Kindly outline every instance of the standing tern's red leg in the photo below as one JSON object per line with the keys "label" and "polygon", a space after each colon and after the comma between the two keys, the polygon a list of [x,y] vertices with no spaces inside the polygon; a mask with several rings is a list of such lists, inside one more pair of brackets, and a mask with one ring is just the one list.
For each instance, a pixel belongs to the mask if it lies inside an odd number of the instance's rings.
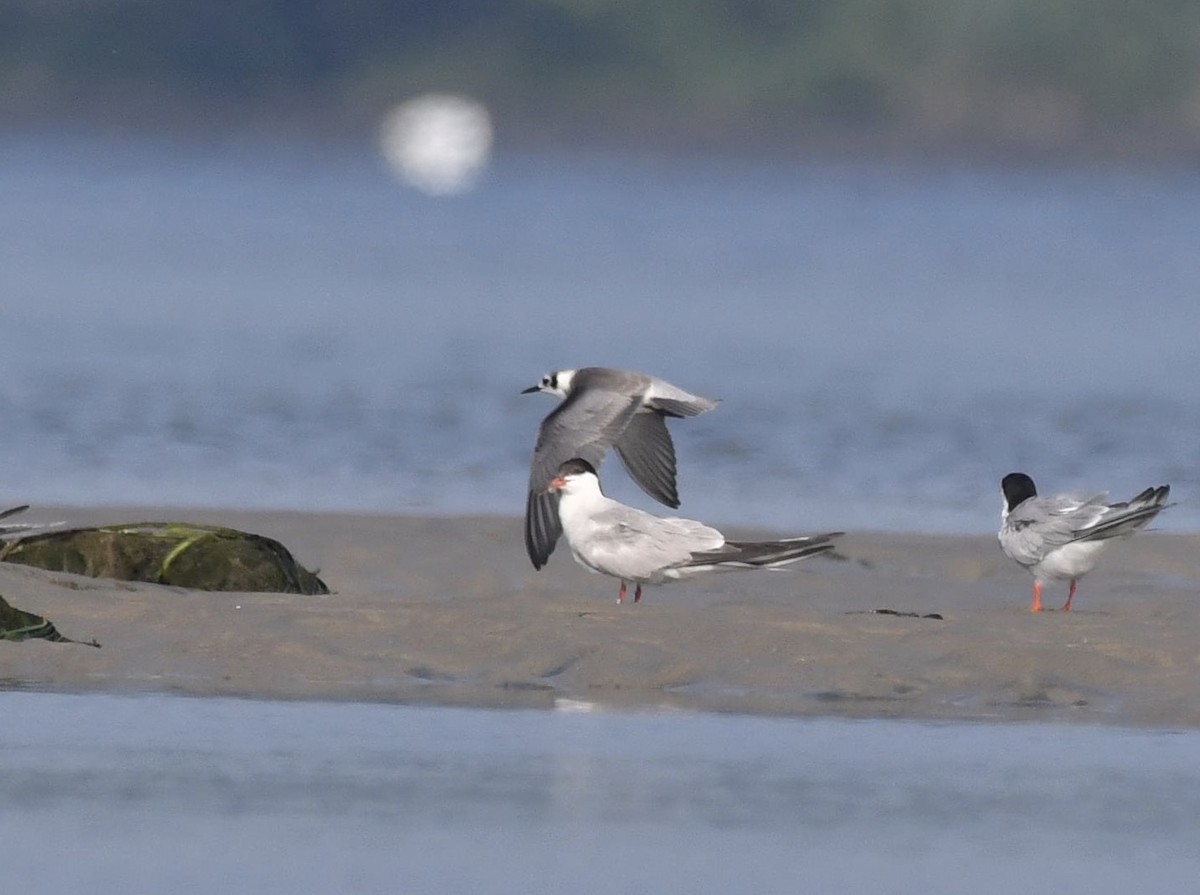
{"label": "standing tern's red leg", "polygon": [[1066,603],[1063,607],[1062,611],[1066,612],[1071,610],[1071,606],[1076,590],[1077,583],[1075,580],[1071,580],[1069,588],[1069,594]]}
{"label": "standing tern's red leg", "polygon": [[1041,602],[1041,583],[1035,579],[1033,586],[1033,596],[1031,608],[1031,612],[1040,612],[1044,610]]}

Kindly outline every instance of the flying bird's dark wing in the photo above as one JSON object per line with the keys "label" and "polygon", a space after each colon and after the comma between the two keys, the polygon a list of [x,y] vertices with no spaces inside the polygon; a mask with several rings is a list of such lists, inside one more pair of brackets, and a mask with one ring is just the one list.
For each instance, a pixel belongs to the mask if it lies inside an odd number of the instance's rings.
{"label": "flying bird's dark wing", "polygon": [[644,491],[656,500],[672,508],[679,508],[679,499],[676,480],[676,459],[674,447],[663,415],[658,412],[640,412],[633,415],[625,429],[616,440],[613,447],[628,473]]}
{"label": "flying bird's dark wing", "polygon": [[535,568],[544,567],[562,531],[557,511],[558,495],[545,491],[558,468],[566,460],[579,457],[598,469],[603,456],[627,427],[638,406],[637,400],[629,396],[595,389],[575,390],[542,421],[532,459],[525,522],[525,540],[528,553]]}

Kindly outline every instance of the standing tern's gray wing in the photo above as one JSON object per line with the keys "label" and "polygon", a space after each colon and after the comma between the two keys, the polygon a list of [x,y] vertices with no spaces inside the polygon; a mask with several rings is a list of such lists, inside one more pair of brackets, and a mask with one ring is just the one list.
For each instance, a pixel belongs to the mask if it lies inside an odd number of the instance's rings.
{"label": "standing tern's gray wing", "polygon": [[656,500],[672,508],[680,506],[676,482],[676,459],[673,443],[663,416],[657,412],[640,412],[633,415],[625,429],[613,445],[614,449],[625,468],[637,484]]}
{"label": "standing tern's gray wing", "polygon": [[1007,554],[1021,565],[1030,566],[1039,562],[1052,551],[1079,538],[1079,531],[1095,524],[1104,512],[1104,494],[1085,499],[1068,494],[1049,497],[1032,497],[1022,502],[1009,513],[1001,529],[1001,544]]}
{"label": "standing tern's gray wing", "polygon": [[540,569],[548,560],[562,531],[557,511],[558,495],[545,492],[562,462],[579,457],[597,468],[603,456],[627,426],[637,408],[634,398],[605,391],[576,389],[542,421],[532,460],[525,523],[525,540],[528,554],[535,568]]}
{"label": "standing tern's gray wing", "polygon": [[716,550],[726,541],[721,532],[695,520],[673,517],[658,517],[635,508],[613,502],[609,508],[593,516],[585,538],[571,545],[587,566],[617,577],[640,581],[653,580],[664,570],[685,563],[698,551]]}

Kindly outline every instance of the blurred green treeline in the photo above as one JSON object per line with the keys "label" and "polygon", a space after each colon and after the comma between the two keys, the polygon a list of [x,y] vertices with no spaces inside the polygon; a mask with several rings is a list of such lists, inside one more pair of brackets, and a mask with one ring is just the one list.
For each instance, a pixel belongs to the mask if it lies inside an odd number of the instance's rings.
{"label": "blurred green treeline", "polygon": [[1200,145],[1200,2],[1193,0],[542,0],[5,0],[0,5],[0,109],[10,121],[46,116],[106,116],[149,123],[172,117],[202,124],[215,118],[287,116],[366,126],[397,100],[425,90],[461,91],[479,98],[524,132],[587,135],[609,133],[727,139],[855,133],[919,142],[991,141],[1043,148],[1072,148],[1100,140],[1135,138],[1190,151]]}

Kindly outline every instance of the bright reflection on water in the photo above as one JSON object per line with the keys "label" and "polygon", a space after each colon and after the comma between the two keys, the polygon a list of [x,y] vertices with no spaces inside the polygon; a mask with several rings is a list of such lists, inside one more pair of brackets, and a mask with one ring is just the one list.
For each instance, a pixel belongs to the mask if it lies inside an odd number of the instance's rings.
{"label": "bright reflection on water", "polygon": [[1188,891],[1200,874],[1200,734],[1035,725],[945,725],[884,721],[766,719],[740,716],[509,712],[439,708],[9,692],[0,696],[0,832],[6,847],[5,889],[14,892],[162,893],[497,892],[529,893],[850,891],[948,893]]}

